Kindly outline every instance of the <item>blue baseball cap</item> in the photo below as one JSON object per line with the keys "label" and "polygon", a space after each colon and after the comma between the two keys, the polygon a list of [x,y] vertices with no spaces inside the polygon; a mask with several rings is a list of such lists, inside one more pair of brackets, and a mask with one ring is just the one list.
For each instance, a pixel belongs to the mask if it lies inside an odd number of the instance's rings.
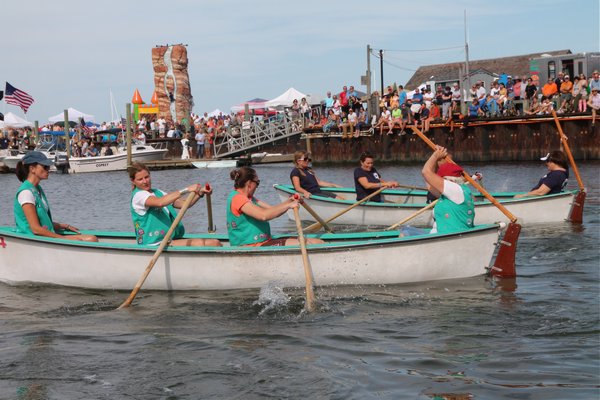
{"label": "blue baseball cap", "polygon": [[47,166],[52,166],[53,162],[53,161],[47,158],[42,152],[36,151],[28,151],[22,159],[22,163],[25,165],[35,164],[35,163]]}

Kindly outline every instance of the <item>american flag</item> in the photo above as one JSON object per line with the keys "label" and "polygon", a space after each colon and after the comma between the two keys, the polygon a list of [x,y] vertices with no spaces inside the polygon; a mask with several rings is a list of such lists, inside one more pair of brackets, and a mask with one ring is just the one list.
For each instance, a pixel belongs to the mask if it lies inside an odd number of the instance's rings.
{"label": "american flag", "polygon": [[34,100],[30,95],[25,92],[14,87],[7,82],[6,81],[5,94],[5,103],[18,106],[26,113]]}
{"label": "american flag", "polygon": [[90,136],[94,134],[94,130],[90,127],[87,126],[86,123],[83,118],[80,118],[79,120],[81,128],[86,135],[86,136]]}

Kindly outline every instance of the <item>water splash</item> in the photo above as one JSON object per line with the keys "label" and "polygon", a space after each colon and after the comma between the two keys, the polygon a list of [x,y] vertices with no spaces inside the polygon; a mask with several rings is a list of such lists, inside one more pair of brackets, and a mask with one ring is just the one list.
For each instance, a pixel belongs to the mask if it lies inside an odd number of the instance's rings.
{"label": "water splash", "polygon": [[258,299],[252,304],[255,306],[259,306],[263,307],[259,314],[261,316],[268,312],[281,308],[285,308],[289,303],[291,298],[284,292],[283,287],[280,282],[269,282],[266,286],[261,288]]}

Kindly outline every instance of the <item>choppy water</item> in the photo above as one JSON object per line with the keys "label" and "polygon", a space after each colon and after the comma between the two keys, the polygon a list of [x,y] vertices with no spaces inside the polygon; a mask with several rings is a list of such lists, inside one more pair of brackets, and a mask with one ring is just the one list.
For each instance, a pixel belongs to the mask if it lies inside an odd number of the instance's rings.
{"label": "choppy water", "polygon": [[[502,399],[597,399],[600,395],[600,272],[600,163],[586,163],[579,166],[588,190],[583,227],[566,223],[524,228],[519,241],[517,279],[499,283],[481,277],[410,285],[318,288],[319,311],[309,315],[302,313],[303,293],[269,286],[260,291],[194,292],[146,292],[142,289],[131,309],[114,311],[129,293],[49,287],[12,287],[0,284],[0,399],[323,399]],[[131,230],[128,203],[130,186],[124,171],[104,174],[52,175],[43,185],[51,203],[55,219],[83,228]],[[179,189],[189,183],[210,181],[214,185],[213,206],[218,232],[224,231],[224,197],[231,187],[227,170],[173,170],[152,172],[154,186],[167,190]],[[483,172],[488,190],[528,190],[545,171],[540,164],[497,164],[493,166],[469,166]],[[258,167],[262,183],[257,196],[270,203],[278,199],[269,185],[288,181],[289,167]],[[12,201],[18,183],[15,175],[0,175],[0,225],[13,224]],[[422,186],[418,167],[387,167],[378,168],[385,178]],[[188,231],[207,231],[205,203],[200,202],[183,218]],[[319,177],[345,185],[352,185],[351,167],[319,167]],[[272,223],[276,231],[294,231],[294,224],[283,217]],[[574,176],[569,187],[576,187]]]}

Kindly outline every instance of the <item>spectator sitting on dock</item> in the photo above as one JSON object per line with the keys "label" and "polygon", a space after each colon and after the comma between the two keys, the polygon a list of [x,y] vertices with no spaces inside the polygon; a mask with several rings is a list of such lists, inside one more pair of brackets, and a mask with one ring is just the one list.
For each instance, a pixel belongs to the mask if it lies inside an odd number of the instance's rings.
{"label": "spectator sitting on dock", "polygon": [[533,98],[537,97],[538,88],[537,87],[533,82],[532,78],[528,78],[527,80],[527,84],[525,88],[525,96],[528,101],[532,101]]}
{"label": "spectator sitting on dock", "polygon": [[596,115],[600,109],[600,91],[598,88],[594,87],[589,98],[588,103],[592,111],[592,128],[593,126],[594,128],[595,124]]}
{"label": "spectator sitting on dock", "polygon": [[329,134],[331,131],[331,129],[338,126],[339,117],[335,114],[333,109],[329,109],[326,122],[323,126],[322,129],[324,133]]}
{"label": "spectator sitting on dock", "polygon": [[362,106],[360,106],[358,113],[356,127],[355,125],[354,136],[355,138],[359,137],[361,131],[365,129],[369,126],[366,120],[367,120],[367,116],[366,112]]}
{"label": "spectator sitting on dock", "polygon": [[562,113],[567,112],[571,110],[571,101],[573,96],[572,94],[573,88],[573,84],[570,80],[569,75],[565,75],[564,80],[561,85],[560,90],[560,106],[557,112]]}
{"label": "spectator sitting on dock", "polygon": [[541,115],[550,114],[553,109],[553,102],[548,97],[544,96],[542,96],[540,108],[538,115]]}
{"label": "spectator sitting on dock", "polygon": [[558,93],[558,89],[556,84],[554,80],[551,78],[549,78],[547,83],[542,87],[542,93],[546,98],[550,99]]}
{"label": "spectator sitting on dock", "polygon": [[388,133],[391,132],[391,114],[389,110],[384,106],[382,108],[380,117],[375,126],[375,128],[379,128],[379,132],[381,136],[383,132],[384,124],[388,129]]}
{"label": "spectator sitting on dock", "polygon": [[540,103],[537,97],[538,96],[534,97],[533,97],[529,105],[529,109],[525,110],[525,114],[530,115],[535,115],[539,113],[540,111]]}

